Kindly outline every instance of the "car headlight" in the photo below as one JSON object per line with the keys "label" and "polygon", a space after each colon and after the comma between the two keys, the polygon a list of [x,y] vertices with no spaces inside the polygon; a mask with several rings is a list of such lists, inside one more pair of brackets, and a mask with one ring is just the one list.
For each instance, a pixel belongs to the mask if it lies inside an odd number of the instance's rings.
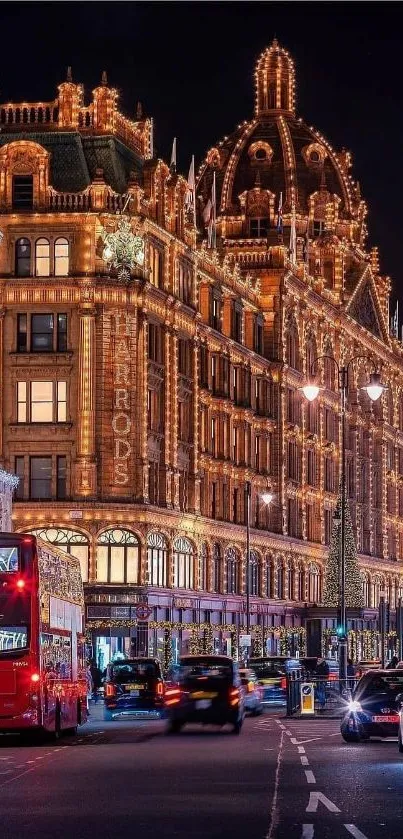
{"label": "car headlight", "polygon": [[351,700],[348,704],[348,710],[351,712],[357,712],[362,711],[362,708],[360,703],[354,700]]}

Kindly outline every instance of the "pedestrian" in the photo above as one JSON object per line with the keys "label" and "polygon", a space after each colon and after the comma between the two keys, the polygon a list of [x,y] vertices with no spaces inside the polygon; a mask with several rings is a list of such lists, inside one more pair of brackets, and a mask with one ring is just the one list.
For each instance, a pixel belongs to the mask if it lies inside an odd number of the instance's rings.
{"label": "pedestrian", "polygon": [[91,671],[91,665],[89,661],[87,664],[86,672],[87,692],[87,712],[89,715],[89,699],[93,694],[94,688],[92,676]]}
{"label": "pedestrian", "polygon": [[355,677],[355,668],[354,666],[351,658],[348,658],[347,661],[347,676],[350,677]]}
{"label": "pedestrian", "polygon": [[386,666],[386,669],[395,669],[397,666],[399,660],[397,656],[395,654],[395,657],[394,655]]}
{"label": "pedestrian", "polygon": [[92,697],[95,704],[97,704],[98,698],[98,691],[101,686],[102,682],[102,677],[100,668],[97,666],[95,661],[91,661],[90,670],[92,681],[93,688],[92,689]]}

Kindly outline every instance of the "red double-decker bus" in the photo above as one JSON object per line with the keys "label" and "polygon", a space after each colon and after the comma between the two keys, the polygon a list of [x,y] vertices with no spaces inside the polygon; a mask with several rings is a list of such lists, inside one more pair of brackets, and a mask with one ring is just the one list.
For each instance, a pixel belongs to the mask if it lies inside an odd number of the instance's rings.
{"label": "red double-decker bus", "polygon": [[85,665],[85,648],[83,631],[84,599],[79,560],[31,535],[16,533],[0,533],[0,731],[22,731],[30,729],[53,732],[58,736],[62,730],[73,730],[87,719],[87,685]]}

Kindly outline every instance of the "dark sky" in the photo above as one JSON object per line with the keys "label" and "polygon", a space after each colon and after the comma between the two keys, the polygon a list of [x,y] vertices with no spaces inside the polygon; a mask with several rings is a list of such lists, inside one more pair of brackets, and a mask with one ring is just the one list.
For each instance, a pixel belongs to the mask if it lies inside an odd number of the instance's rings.
{"label": "dark sky", "polygon": [[207,149],[253,113],[253,71],[258,56],[275,35],[295,58],[297,74],[297,113],[321,131],[336,150],[345,145],[353,154],[353,177],[360,181],[362,193],[369,206],[370,243],[379,245],[382,271],[392,276],[396,290],[403,301],[403,267],[401,260],[402,226],[400,204],[403,193],[403,32],[400,21],[402,3],[396,2],[249,2],[86,2],[60,2],[0,3],[0,102],[53,99],[57,84],[64,79],[67,65],[72,65],[74,80],[84,83],[87,99],[106,68],[111,83],[121,91],[121,107],[129,116],[134,114],[136,100],[142,100],[146,113],[155,117],[157,154],[169,159],[173,135],[178,137],[178,168],[187,174],[191,153],[199,164]]}

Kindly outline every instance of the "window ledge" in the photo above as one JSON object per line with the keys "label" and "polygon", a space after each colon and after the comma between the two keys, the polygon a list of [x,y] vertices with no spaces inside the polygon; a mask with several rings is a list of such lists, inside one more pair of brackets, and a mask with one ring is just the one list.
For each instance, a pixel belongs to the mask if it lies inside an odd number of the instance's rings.
{"label": "window ledge", "polygon": [[70,360],[73,356],[73,351],[71,350],[58,351],[50,350],[34,350],[32,351],[10,351],[9,354],[12,357],[23,359],[31,359],[32,357],[45,356],[48,358],[54,356],[59,360],[62,356],[66,357]]}
{"label": "window ledge", "polygon": [[15,422],[9,423],[8,427],[13,429],[24,428],[28,427],[28,428],[45,426],[46,427],[52,427],[66,429],[70,430],[73,425],[73,421],[59,422],[39,421],[41,422]]}

